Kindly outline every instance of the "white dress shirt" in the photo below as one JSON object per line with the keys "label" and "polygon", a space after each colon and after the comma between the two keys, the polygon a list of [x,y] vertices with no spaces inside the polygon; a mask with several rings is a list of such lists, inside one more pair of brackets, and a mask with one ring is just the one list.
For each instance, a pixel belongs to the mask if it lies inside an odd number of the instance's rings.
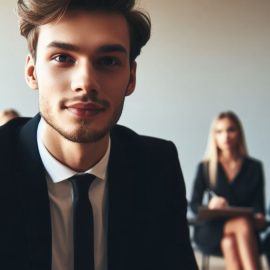
{"label": "white dress shirt", "polygon": [[[73,252],[73,209],[72,205],[73,195],[72,184],[67,179],[78,173],[64,165],[54,158],[47,150],[43,143],[43,132],[45,123],[42,117],[38,127],[37,135],[37,139],[39,151],[43,164],[46,170],[46,176],[48,188],[48,192],[50,201],[51,220],[52,232],[52,270],[74,270],[73,263],[74,259]],[[85,172],[97,176],[91,185],[89,191],[89,198],[92,206],[94,223],[94,250],[95,270],[107,270],[107,187],[106,183],[107,177],[107,167],[109,159],[110,147],[110,141],[107,150],[104,156],[96,165]]]}

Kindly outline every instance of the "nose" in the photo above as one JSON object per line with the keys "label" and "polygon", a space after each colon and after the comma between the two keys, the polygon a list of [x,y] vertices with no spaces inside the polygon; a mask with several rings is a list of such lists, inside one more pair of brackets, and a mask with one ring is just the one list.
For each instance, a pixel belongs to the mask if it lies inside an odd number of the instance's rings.
{"label": "nose", "polygon": [[98,80],[97,77],[98,75],[93,66],[89,61],[85,61],[85,62],[78,63],[74,68],[72,76],[71,87],[72,91],[77,92],[83,92],[87,93],[92,92],[98,92],[99,88]]}

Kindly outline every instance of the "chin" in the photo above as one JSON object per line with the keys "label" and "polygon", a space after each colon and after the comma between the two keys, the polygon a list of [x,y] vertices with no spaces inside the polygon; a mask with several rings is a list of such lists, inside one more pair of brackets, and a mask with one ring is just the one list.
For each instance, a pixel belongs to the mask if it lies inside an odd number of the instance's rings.
{"label": "chin", "polygon": [[59,133],[66,139],[73,142],[78,143],[94,143],[99,141],[109,134],[110,130],[109,128],[98,129],[98,130],[90,128],[86,129],[87,128],[80,128],[80,129],[73,132],[67,131],[62,131],[58,130]]}

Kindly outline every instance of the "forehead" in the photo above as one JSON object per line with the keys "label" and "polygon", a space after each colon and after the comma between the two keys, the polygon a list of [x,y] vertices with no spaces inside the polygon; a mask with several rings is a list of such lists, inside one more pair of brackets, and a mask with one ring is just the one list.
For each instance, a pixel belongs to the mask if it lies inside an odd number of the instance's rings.
{"label": "forehead", "polygon": [[45,47],[52,42],[56,41],[73,44],[78,46],[82,49],[94,49],[95,47],[110,44],[120,45],[125,48],[129,52],[130,42],[128,25],[124,16],[116,12],[96,11],[86,11],[78,10],[76,11],[69,11],[59,20],[43,25],[39,27],[38,47],[37,49]]}
{"label": "forehead", "polygon": [[224,118],[219,119],[216,124],[216,128],[222,128],[233,127],[231,126],[236,127],[236,125],[234,121],[228,117],[224,117]]}

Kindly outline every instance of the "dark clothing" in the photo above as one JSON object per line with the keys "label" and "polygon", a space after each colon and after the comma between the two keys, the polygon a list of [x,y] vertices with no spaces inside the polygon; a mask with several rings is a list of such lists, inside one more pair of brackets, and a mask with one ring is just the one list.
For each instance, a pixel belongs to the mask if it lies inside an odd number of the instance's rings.
{"label": "dark clothing", "polygon": [[[116,126],[111,133],[111,150],[108,169],[108,270],[181,270],[192,270],[197,268],[189,238],[189,233],[186,218],[186,203],[184,182],[175,146],[171,142],[138,135],[132,131],[121,126]],[[40,119],[39,115],[31,120],[24,118],[19,118],[12,121],[0,128],[0,162],[1,166],[0,211],[1,215],[0,228],[0,268],[7,270],[51,270],[52,245],[50,207],[45,172],[38,150],[36,134],[38,123]]]}
{"label": "dark clothing", "polygon": [[268,265],[270,268],[270,233],[269,231],[266,235],[265,239],[263,239],[263,250],[266,256]]}
{"label": "dark clothing", "polygon": [[[261,162],[250,157],[246,157],[243,162],[240,170],[232,182],[229,182],[222,166],[219,162],[218,164],[217,175],[217,182],[215,187],[211,189],[219,196],[226,198],[230,206],[249,207],[253,207],[255,213],[260,212],[265,214],[264,193],[264,181],[263,170]],[[207,253],[220,253],[220,243],[223,233],[224,220],[220,220],[218,221],[214,221],[206,222],[200,226],[197,227],[195,231],[194,241],[201,249]],[[207,170],[207,163],[202,163],[199,164],[194,184],[191,202],[191,208],[194,213],[197,213],[198,208],[202,203],[204,195],[210,188]]]}

